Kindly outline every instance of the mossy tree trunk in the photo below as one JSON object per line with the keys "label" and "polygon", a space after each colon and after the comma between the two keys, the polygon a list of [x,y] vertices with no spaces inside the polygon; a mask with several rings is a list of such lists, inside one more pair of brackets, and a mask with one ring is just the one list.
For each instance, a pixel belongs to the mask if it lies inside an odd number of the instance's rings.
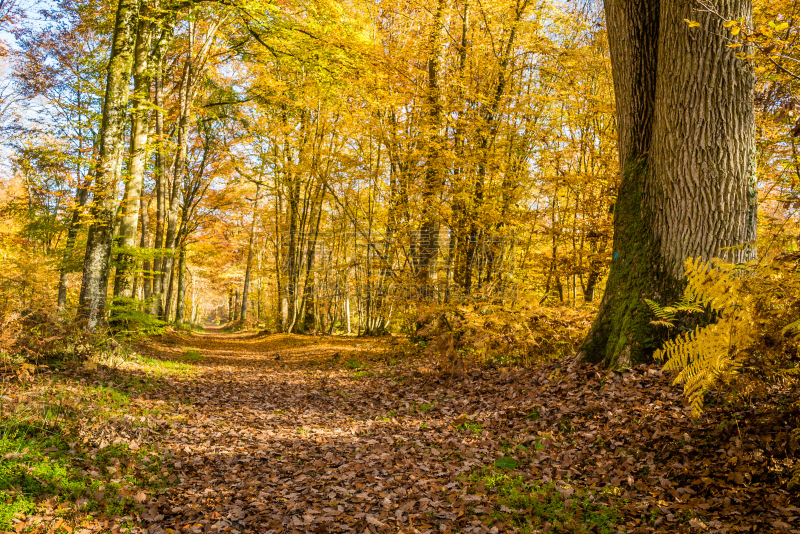
{"label": "mossy tree trunk", "polygon": [[[687,257],[722,257],[734,261],[745,261],[755,256],[756,202],[754,175],[754,76],[752,66],[736,56],[748,48],[730,48],[723,21],[751,17],[752,7],[749,0],[722,0],[716,3],[717,14],[702,10],[696,0],[605,0],[617,108],[621,180],[614,208],[614,247],[610,273],[598,315],[580,350],[582,359],[612,367],[647,361],[662,340],[662,334],[650,323],[651,315],[643,299],[667,303],[678,298],[683,286],[683,264]],[[685,20],[695,20],[701,25],[692,29]]]}
{"label": "mossy tree trunk", "polygon": [[138,23],[139,7],[138,0],[120,0],[117,8],[111,52],[107,68],[107,75],[102,117],[99,150],[94,185],[94,195],[91,213],[93,222],[88,233],[79,304],[79,313],[87,322],[87,329],[92,330],[103,320],[106,306],[113,233],[115,205],[115,191],[123,142],[133,54],[133,47]]}

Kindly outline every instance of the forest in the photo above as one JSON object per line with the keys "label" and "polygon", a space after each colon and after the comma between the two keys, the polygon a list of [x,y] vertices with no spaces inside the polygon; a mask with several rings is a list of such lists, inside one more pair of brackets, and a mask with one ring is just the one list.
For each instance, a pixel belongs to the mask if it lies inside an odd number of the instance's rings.
{"label": "forest", "polygon": [[0,0],[0,533],[425,533],[800,532],[800,95],[800,4],[793,0],[386,0]]}

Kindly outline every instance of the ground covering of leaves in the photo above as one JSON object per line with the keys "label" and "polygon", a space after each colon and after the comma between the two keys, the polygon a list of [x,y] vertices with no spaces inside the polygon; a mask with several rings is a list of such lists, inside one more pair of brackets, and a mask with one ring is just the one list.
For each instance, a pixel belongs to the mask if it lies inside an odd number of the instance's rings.
{"label": "ground covering of leaves", "polygon": [[[800,502],[786,487],[789,470],[798,457],[798,444],[789,436],[794,412],[712,406],[704,418],[692,419],[680,391],[654,365],[608,374],[593,367],[560,361],[530,369],[473,371],[460,378],[448,378],[420,369],[419,362],[396,361],[393,340],[275,335],[210,333],[171,335],[138,348],[151,365],[118,369],[111,387],[124,390],[131,400],[130,409],[148,422],[138,436],[89,427],[90,439],[131,443],[165,462],[159,471],[169,483],[142,491],[126,521],[98,513],[75,532],[145,531],[153,534],[217,532],[243,533],[526,532],[800,532]],[[154,380],[143,380],[143,374],[161,372]]]}

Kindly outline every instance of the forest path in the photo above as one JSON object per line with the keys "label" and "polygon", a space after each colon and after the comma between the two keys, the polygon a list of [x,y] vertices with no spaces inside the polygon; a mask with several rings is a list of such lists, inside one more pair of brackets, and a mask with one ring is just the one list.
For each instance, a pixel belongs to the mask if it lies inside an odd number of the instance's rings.
{"label": "forest path", "polygon": [[[174,485],[148,501],[143,518],[150,534],[218,532],[449,533],[538,532],[647,532],[754,531],[792,530],[800,510],[769,470],[771,460],[739,451],[759,449],[764,430],[755,416],[730,423],[730,413],[710,410],[705,420],[693,420],[680,392],[656,366],[640,366],[622,373],[605,374],[590,366],[551,362],[532,369],[475,371],[455,381],[391,360],[392,339],[239,334],[210,330],[204,333],[173,334],[148,342],[138,350],[154,359],[183,362],[160,385],[138,397],[143,404],[160,403],[173,413],[156,438],[157,446],[175,459]],[[718,456],[738,461],[736,472]]]}
{"label": "forest path", "polygon": [[[154,521],[150,531],[212,532],[397,532],[405,526],[409,532],[448,531],[464,513],[463,501],[457,505],[442,499],[456,489],[456,476],[483,461],[453,458],[444,449],[463,450],[465,442],[477,441],[477,432],[465,441],[458,430],[449,426],[464,399],[442,389],[412,385],[421,378],[387,361],[384,351],[391,346],[390,338],[365,340],[351,337],[233,334],[211,328],[205,333],[171,334],[138,350],[154,359],[186,361],[191,356],[194,372],[177,375],[167,382],[168,389],[151,392],[149,399],[181,398],[182,422],[173,425],[160,445],[180,460],[176,463],[177,485],[144,518]],[[460,532],[489,532],[476,520],[474,526]],[[486,444],[481,455],[494,448]]]}

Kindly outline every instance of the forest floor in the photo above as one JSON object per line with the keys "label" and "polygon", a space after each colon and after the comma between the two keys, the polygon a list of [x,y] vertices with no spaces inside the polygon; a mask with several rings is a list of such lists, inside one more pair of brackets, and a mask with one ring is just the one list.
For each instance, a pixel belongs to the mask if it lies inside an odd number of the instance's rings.
{"label": "forest floor", "polygon": [[[8,431],[0,443],[0,531],[5,496],[8,532],[272,533],[501,532],[800,532],[800,502],[786,487],[788,469],[798,453],[775,409],[710,407],[704,417],[693,420],[680,392],[654,365],[609,374],[588,366],[553,361],[532,369],[476,370],[461,378],[447,378],[396,355],[395,340],[210,332],[168,335],[140,345],[137,357],[123,364],[41,378],[17,389],[6,385],[3,401],[12,405],[31,397],[59,399],[62,414],[72,410],[80,422],[73,441],[31,438],[16,445]],[[26,507],[8,508],[24,494],[32,499]]]}

